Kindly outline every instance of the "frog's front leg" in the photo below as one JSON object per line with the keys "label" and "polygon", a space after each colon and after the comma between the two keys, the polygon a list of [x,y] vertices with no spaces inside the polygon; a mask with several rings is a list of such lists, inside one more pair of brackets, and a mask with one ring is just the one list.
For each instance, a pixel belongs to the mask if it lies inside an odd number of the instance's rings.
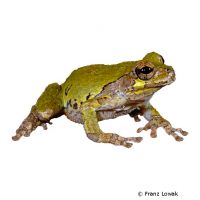
{"label": "frog's front leg", "polygon": [[173,128],[169,121],[168,121],[162,117],[156,109],[149,103],[145,106],[144,118],[145,117],[149,122],[143,127],[138,129],[137,131],[138,133],[142,131],[142,130],[146,130],[145,131],[150,129],[151,131],[151,137],[156,138],[157,136],[157,128],[161,127],[164,128],[167,133],[175,138],[176,141],[182,141],[183,139],[183,137],[179,136],[177,133],[177,132],[183,134],[181,135],[185,136],[189,133],[185,131],[184,131],[180,128]]}
{"label": "frog's front leg", "polygon": [[88,138],[95,142],[102,143],[110,143],[116,145],[120,145],[129,148],[133,145],[132,144],[131,142],[137,142],[137,143],[141,142],[142,138],[140,137],[124,137],[117,135],[119,134],[111,133],[104,133],[100,128],[98,122],[96,110],[100,107],[100,105],[97,100],[93,99],[95,100],[88,101],[82,104],[81,107],[81,111],[83,119],[84,127],[86,133]]}

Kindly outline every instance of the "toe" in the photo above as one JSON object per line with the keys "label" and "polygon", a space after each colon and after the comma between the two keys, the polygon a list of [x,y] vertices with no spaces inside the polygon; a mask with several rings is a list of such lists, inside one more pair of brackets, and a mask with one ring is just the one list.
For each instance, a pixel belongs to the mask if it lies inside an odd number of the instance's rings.
{"label": "toe", "polygon": [[150,135],[152,138],[156,138],[157,137],[157,133],[155,128],[152,128],[151,131]]}
{"label": "toe", "polygon": [[176,135],[175,140],[179,142],[184,140],[182,137],[178,136],[177,137]]}
{"label": "toe", "polygon": [[137,133],[139,133],[143,131],[144,130],[143,127],[141,127],[137,129]]}
{"label": "toe", "polygon": [[141,120],[138,116],[134,116],[135,123],[136,122],[140,122]]}
{"label": "toe", "polygon": [[188,132],[182,130],[181,128],[177,128],[176,131],[180,133],[184,136],[187,136],[188,134]]}
{"label": "toe", "polygon": [[47,130],[47,124],[45,123],[43,123],[39,126],[42,126],[43,130]]}
{"label": "toe", "polygon": [[12,137],[12,140],[15,141],[19,140],[21,136],[16,135]]}
{"label": "toe", "polygon": [[22,136],[27,137],[31,136],[30,135],[30,133],[26,133]]}
{"label": "toe", "polygon": [[133,144],[128,142],[123,142],[122,146],[126,147],[127,148],[131,148]]}
{"label": "toe", "polygon": [[188,132],[184,131],[181,132],[181,133],[183,136],[187,136],[188,134]]}
{"label": "toe", "polygon": [[175,139],[175,140],[179,142],[184,140],[183,139],[183,138],[178,135],[174,132],[171,132],[170,136],[171,134]]}
{"label": "toe", "polygon": [[132,137],[128,138],[128,141],[132,141],[136,143],[140,143],[143,139],[142,137]]}

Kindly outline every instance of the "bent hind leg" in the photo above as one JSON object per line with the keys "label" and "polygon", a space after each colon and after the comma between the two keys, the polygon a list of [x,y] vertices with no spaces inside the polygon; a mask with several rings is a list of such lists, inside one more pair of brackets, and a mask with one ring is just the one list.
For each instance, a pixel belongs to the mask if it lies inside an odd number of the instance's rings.
{"label": "bent hind leg", "polygon": [[18,140],[23,136],[27,137],[30,136],[31,132],[37,128],[38,126],[42,126],[45,129],[47,129],[46,123],[50,123],[50,119],[58,117],[63,114],[62,95],[62,89],[60,85],[56,83],[51,83],[53,84],[48,85],[45,90],[42,94],[38,99],[36,103],[32,108],[28,116],[24,120],[20,126],[16,131],[16,135],[11,138],[15,141]]}

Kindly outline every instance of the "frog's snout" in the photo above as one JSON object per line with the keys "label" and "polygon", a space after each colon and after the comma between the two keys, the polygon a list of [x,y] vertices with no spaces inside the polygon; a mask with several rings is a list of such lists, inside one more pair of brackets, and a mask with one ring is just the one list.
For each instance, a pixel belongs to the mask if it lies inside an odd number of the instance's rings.
{"label": "frog's snout", "polygon": [[176,80],[176,77],[174,69],[173,71],[172,69],[169,73],[170,81],[173,82]]}
{"label": "frog's snout", "polygon": [[166,78],[167,77],[169,83],[171,83],[175,81],[176,77],[175,72],[172,66],[166,66],[165,71],[166,75],[167,74]]}

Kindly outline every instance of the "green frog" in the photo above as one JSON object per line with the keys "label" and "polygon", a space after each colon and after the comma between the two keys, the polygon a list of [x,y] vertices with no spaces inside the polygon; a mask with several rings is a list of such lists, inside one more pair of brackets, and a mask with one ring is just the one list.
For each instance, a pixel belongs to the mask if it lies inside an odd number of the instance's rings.
{"label": "green frog", "polygon": [[27,117],[16,131],[16,135],[11,138],[18,141],[23,136],[30,136],[31,132],[40,126],[47,130],[47,123],[51,124],[50,120],[65,115],[69,119],[77,123],[83,124],[87,137],[93,141],[99,143],[110,143],[116,145],[120,145],[128,148],[132,146],[134,142],[138,143],[142,141],[142,137],[123,137],[115,133],[106,133],[101,130],[98,122],[102,120],[111,119],[128,114],[133,117],[136,122],[140,120],[139,116],[143,116],[148,122],[145,126],[137,130],[138,133],[144,130],[150,130],[150,134],[152,138],[157,138],[157,128],[163,127],[167,134],[171,135],[177,141],[182,141],[184,138],[177,134],[178,132],[185,137],[188,133],[179,128],[173,128],[169,121],[163,118],[155,108],[151,105],[150,100],[153,94],[165,86],[170,84],[175,81],[175,73],[172,67],[165,64],[163,57],[159,54],[155,52],[150,52],[143,59],[135,61],[129,61],[111,65],[98,64],[85,66],[73,71],[63,84],[53,83],[48,85],[35,104]]}

